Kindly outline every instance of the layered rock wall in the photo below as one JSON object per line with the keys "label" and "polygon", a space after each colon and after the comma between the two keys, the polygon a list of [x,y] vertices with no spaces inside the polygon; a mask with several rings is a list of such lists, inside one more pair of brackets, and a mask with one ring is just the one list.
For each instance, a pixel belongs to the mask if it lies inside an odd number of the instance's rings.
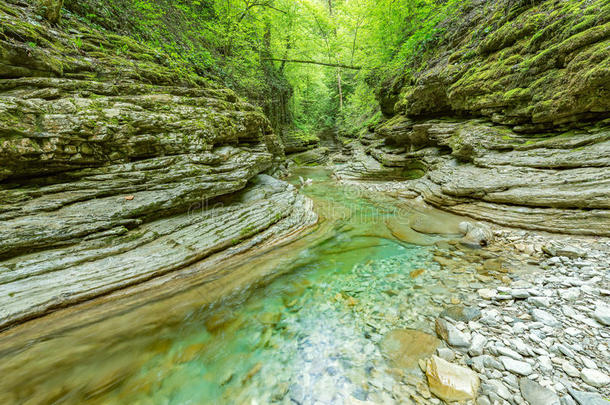
{"label": "layered rock wall", "polygon": [[249,240],[279,239],[315,222],[310,202],[288,184],[262,174],[284,160],[283,146],[262,112],[242,101],[232,92],[201,77],[170,68],[162,56],[125,36],[87,26],[78,15],[66,13],[60,18],[41,18],[40,5],[0,0],[0,252],[0,328],[182,268]]}
{"label": "layered rock wall", "polygon": [[534,2],[505,0],[494,2],[480,1],[464,2],[451,18],[439,24],[438,31],[443,32],[442,38],[422,57],[406,67],[406,73],[396,80],[403,86],[388,87],[381,92],[387,114],[401,114],[415,118],[444,115],[485,116],[495,123],[506,125],[518,132],[537,132],[560,129],[567,126],[580,126],[588,120],[598,121],[609,117],[610,105],[610,5],[605,1],[563,1],[551,0]]}
{"label": "layered rock wall", "polygon": [[380,103],[389,119],[377,127],[358,150],[359,159],[340,169],[338,174],[344,178],[380,178],[398,170],[404,179],[419,177],[398,187],[405,196],[421,196],[429,203],[453,212],[509,226],[574,234],[610,235],[610,58],[610,3],[603,1],[551,1],[529,2],[464,2],[453,17],[439,24],[438,31],[444,33],[441,40],[429,51],[406,66],[405,73],[381,90]]}

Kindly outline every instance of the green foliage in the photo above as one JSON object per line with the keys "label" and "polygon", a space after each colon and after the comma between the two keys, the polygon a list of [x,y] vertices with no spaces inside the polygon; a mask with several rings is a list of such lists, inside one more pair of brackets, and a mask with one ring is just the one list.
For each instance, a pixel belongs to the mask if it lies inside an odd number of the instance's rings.
{"label": "green foliage", "polygon": [[[75,12],[90,23],[118,32],[132,36],[136,41],[158,50],[159,60],[175,69],[184,71],[185,75],[195,73],[215,81],[219,81],[245,95],[254,98],[265,86],[265,77],[260,58],[260,50],[263,46],[264,20],[258,17],[256,8],[244,9],[246,2],[241,0],[218,1],[214,0],[158,0],[111,0],[104,2],[97,0],[65,0],[66,8]],[[124,47],[112,50],[119,56],[128,50]]]}
{"label": "green foliage", "polygon": [[[197,74],[231,87],[254,103],[260,105],[273,121],[283,125],[289,124],[305,132],[315,132],[327,127],[338,127],[343,134],[356,135],[382,119],[375,97],[377,88],[395,77],[406,74],[405,67],[428,51],[444,35],[444,28],[438,24],[466,0],[186,0],[65,0],[65,6],[89,22],[132,37],[136,41],[156,49],[159,61],[187,75]],[[286,63],[269,59],[296,59],[363,67],[359,71],[309,64]],[[127,44],[112,50],[118,55],[127,55],[131,48]],[[82,44],[77,37],[75,45],[80,48]]]}

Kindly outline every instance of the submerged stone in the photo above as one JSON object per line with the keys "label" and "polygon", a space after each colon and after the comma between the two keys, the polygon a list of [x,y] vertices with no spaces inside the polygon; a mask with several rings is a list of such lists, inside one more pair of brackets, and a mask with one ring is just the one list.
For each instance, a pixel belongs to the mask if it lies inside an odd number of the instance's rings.
{"label": "submerged stone", "polygon": [[418,360],[426,358],[435,353],[441,342],[436,337],[421,331],[409,329],[401,329],[399,330],[394,330],[385,335],[380,345],[382,352],[396,367],[414,370],[418,368]]}
{"label": "submerged stone", "polygon": [[473,320],[479,319],[481,316],[481,312],[478,308],[474,307],[467,307],[459,305],[455,305],[447,308],[440,314],[441,317],[445,317],[453,319],[457,321],[466,323]]}

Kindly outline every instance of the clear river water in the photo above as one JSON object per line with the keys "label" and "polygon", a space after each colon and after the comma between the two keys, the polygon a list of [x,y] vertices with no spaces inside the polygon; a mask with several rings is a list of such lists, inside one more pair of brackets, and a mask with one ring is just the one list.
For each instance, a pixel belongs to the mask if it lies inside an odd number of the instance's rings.
{"label": "clear river water", "polygon": [[[0,335],[0,403],[191,404],[314,404],[401,403],[410,393],[379,348],[384,335],[393,329],[410,328],[431,332],[432,321],[461,282],[433,261],[435,252],[444,247],[459,218],[440,213],[419,211],[396,198],[338,184],[325,169],[301,169],[289,180],[298,186],[300,176],[314,180],[302,190],[313,200],[320,217],[319,224],[296,241],[255,256],[231,268],[232,276],[199,282],[197,278],[172,281],[171,285],[125,298],[120,294],[47,316]],[[410,224],[426,222],[432,231],[427,234],[414,231]]]}

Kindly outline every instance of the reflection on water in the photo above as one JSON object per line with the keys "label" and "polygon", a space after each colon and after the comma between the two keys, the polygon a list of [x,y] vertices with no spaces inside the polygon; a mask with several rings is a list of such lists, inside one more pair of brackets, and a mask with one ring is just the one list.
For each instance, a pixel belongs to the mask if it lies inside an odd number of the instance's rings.
{"label": "reflection on water", "polygon": [[[141,404],[318,403],[400,402],[410,394],[382,356],[377,344],[389,330],[407,327],[425,329],[431,324],[425,319],[439,311],[440,296],[446,293],[440,268],[432,260],[430,245],[439,238],[415,232],[408,225],[415,217],[421,226],[421,215],[391,198],[367,194],[350,187],[339,187],[324,170],[310,169],[299,172],[291,181],[300,184],[299,175],[314,181],[303,189],[314,201],[323,221],[316,230],[299,241],[250,260],[216,281],[201,283],[187,279],[178,287],[160,286],[158,291],[130,298],[127,304],[110,300],[55,318],[51,317],[0,337],[0,374],[0,403],[110,403]],[[212,295],[232,291],[237,279],[255,281],[263,275],[254,288],[242,289],[221,301],[211,299]],[[428,217],[435,229],[455,229],[455,219]]]}

